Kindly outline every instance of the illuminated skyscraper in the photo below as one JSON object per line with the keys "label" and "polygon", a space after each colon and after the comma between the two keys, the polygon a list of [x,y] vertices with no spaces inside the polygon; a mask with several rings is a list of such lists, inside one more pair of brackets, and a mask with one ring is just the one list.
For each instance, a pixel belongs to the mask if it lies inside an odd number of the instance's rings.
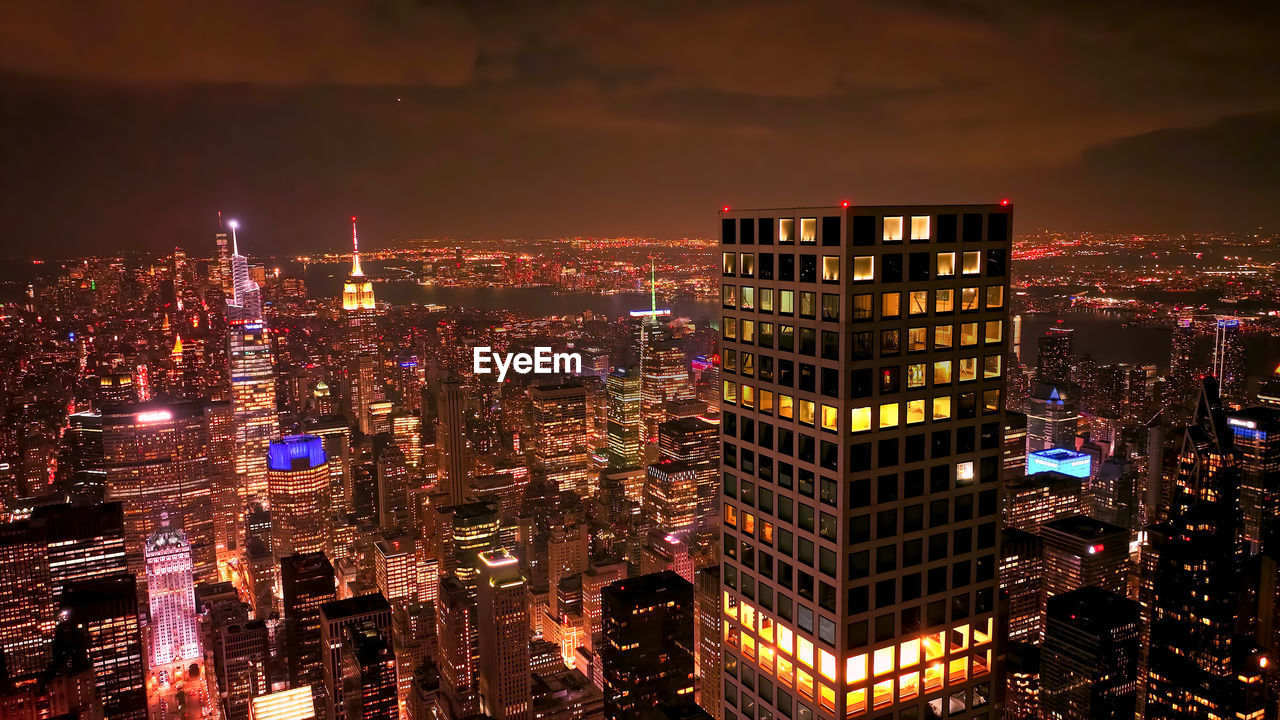
{"label": "illuminated skyscraper", "polygon": [[1134,718],[1138,681],[1139,639],[1139,607],[1134,601],[1096,587],[1085,587],[1054,597],[1048,603],[1045,638],[1041,658],[1042,676],[1040,694],[1040,708],[1043,717],[1055,720],[1090,720],[1096,718]]}
{"label": "illuminated skyscraper", "polygon": [[690,362],[680,342],[672,336],[670,328],[658,323],[656,316],[645,318],[641,336],[641,409],[645,442],[653,442],[657,436],[657,427],[664,419],[664,406],[669,400],[690,399],[694,397],[693,386],[690,375]]}
{"label": "illuminated skyscraper", "polygon": [[395,720],[399,719],[396,664],[391,637],[373,621],[365,621],[344,629],[342,644],[342,667],[343,697],[346,718],[364,720]]}
{"label": "illuminated skyscraper", "polygon": [[378,332],[376,324],[378,316],[372,283],[364,274],[361,267],[356,228],[356,218],[352,216],[352,238],[353,244],[352,269],[343,285],[342,315],[346,329],[346,356],[351,413],[361,432],[369,435],[372,431],[372,420],[370,408],[375,399]]}
{"label": "illuminated skyscraper", "polygon": [[534,386],[529,389],[534,427],[534,455],[536,463],[545,472],[546,478],[560,489],[574,491],[585,497],[589,488],[587,395],[585,387],[579,382],[566,382],[558,385]]}
{"label": "illuminated skyscraper", "polygon": [[1036,383],[1026,404],[1027,410],[1026,447],[1028,452],[1056,448],[1074,448],[1080,421],[1079,404],[1081,395],[1077,385],[1065,382],[1053,384]]}
{"label": "illuminated skyscraper", "polygon": [[607,429],[609,444],[609,459],[611,466],[618,468],[629,468],[640,467],[643,463],[641,399],[641,381],[639,375],[633,371],[616,369],[605,378],[607,398]]}
{"label": "illuminated skyscraper", "polygon": [[[394,655],[391,651],[391,607],[380,593],[374,593],[325,603],[320,608],[321,646],[325,654],[323,672],[327,718],[331,720],[358,720],[359,715],[348,715],[347,691],[353,691],[360,695],[359,701],[363,702],[364,683],[347,683],[346,679],[363,677],[358,668],[353,675],[343,656],[349,653],[350,630],[369,625],[385,643],[390,660],[390,693],[394,707],[397,688]],[[380,675],[370,686],[384,687],[387,678]],[[385,656],[377,662],[387,662]]]}
{"label": "illuminated skyscraper", "polygon": [[648,466],[643,496],[643,512],[655,530],[685,538],[696,529],[698,502],[698,468],[688,463],[669,459],[664,459]]}
{"label": "illuminated skyscraper", "polygon": [[320,605],[336,600],[335,574],[331,563],[323,553],[317,552],[287,557],[281,560],[282,612],[285,625],[290,680],[292,684],[320,685],[323,680],[323,658],[320,635]]}
{"label": "illuminated skyscraper", "polygon": [[5,669],[12,676],[42,671],[49,662],[56,607],[53,601],[46,542],[43,533],[28,520],[0,526],[0,650],[5,660]]}
{"label": "illuminated skyscraper", "polygon": [[695,656],[700,682],[697,703],[715,720],[723,720],[721,633],[721,611],[720,567],[712,566],[698,571],[695,575],[696,651]]}
{"label": "illuminated skyscraper", "polygon": [[658,426],[658,446],[661,457],[684,463],[695,471],[695,500],[694,531],[713,531],[717,526],[718,515],[719,475],[719,428],[717,424],[699,417],[685,417],[667,421]]}
{"label": "illuminated skyscraper", "polygon": [[417,596],[417,570],[415,562],[415,543],[411,537],[381,537],[374,543],[375,579],[378,589],[392,604],[402,607]]}
{"label": "illuminated skyscraper", "polygon": [[235,420],[236,443],[235,470],[240,479],[241,505],[251,499],[265,497],[267,493],[267,452],[270,441],[277,431],[274,364],[268,330],[262,314],[261,290],[250,277],[247,258],[239,254],[235,220],[231,221],[233,252],[231,259],[233,288],[233,296],[227,300],[226,314],[228,325],[228,364],[230,376],[232,409]]}
{"label": "illuminated skyscraper", "polygon": [[147,539],[145,550],[146,572],[151,624],[151,665],[157,666],[197,659],[202,656],[197,624],[192,569],[191,548],[183,530],[169,526],[168,515],[162,515],[161,527]]}
{"label": "illuminated skyscraper", "polygon": [[448,699],[453,717],[468,717],[479,712],[480,705],[478,689],[479,643],[474,596],[454,575],[441,575],[437,604],[437,635],[439,639],[439,666],[444,694]]}
{"label": "illuminated skyscraper", "polygon": [[1166,398],[1178,405],[1190,405],[1196,386],[1195,378],[1198,368],[1195,351],[1196,336],[1193,318],[1180,318],[1176,322],[1172,332],[1170,366]]}
{"label": "illuminated skyscraper", "polygon": [[451,540],[452,570],[469,592],[474,593],[480,566],[480,552],[495,550],[500,526],[497,504],[490,502],[478,502],[452,507],[452,535]]}
{"label": "illuminated skyscraper", "polygon": [[83,633],[86,639],[89,658],[94,670],[98,695],[103,704],[105,718],[112,720],[145,720],[147,713],[145,678],[146,665],[140,623],[136,582],[132,574],[120,574],[111,577],[72,583],[65,589],[59,618],[62,623]]}
{"label": "illuminated skyscraper", "polygon": [[522,576],[517,558],[504,551],[480,553],[480,578],[477,587],[477,611],[480,658],[478,679],[482,710],[496,720],[527,720],[532,717],[529,673],[530,669],[529,649],[528,590],[526,579]]}
{"label": "illuminated skyscraper", "polygon": [[326,501],[331,479],[323,439],[313,435],[291,435],[270,443],[267,463],[269,494],[272,513],[272,548],[276,561],[290,555],[323,551],[327,538],[327,528],[331,510]]}
{"label": "illuminated skyscraper", "polygon": [[1053,327],[1044,333],[1038,340],[1038,357],[1035,378],[1037,382],[1051,384],[1070,382],[1071,378],[1071,364],[1074,357],[1073,350],[1073,329]]}
{"label": "illuminated skyscraper", "polygon": [[919,711],[925,702],[938,717],[985,713],[1000,677],[996,644],[998,491],[1003,426],[1011,208],[1004,205],[828,207],[726,212],[721,216],[722,394],[724,697],[739,708],[753,705],[784,716],[835,719]]}
{"label": "illuminated skyscraper", "polygon": [[1051,520],[1040,527],[1039,534],[1042,541],[1042,564],[1046,599],[1084,587],[1095,587],[1115,593],[1123,597],[1126,593],[1129,532],[1125,529],[1081,515]]}
{"label": "illuminated skyscraper", "polygon": [[441,381],[438,399],[438,416],[436,434],[439,461],[440,485],[448,494],[448,504],[461,505],[469,495],[469,482],[470,454],[465,435],[464,418],[464,400],[460,383],[455,378],[447,378]]}

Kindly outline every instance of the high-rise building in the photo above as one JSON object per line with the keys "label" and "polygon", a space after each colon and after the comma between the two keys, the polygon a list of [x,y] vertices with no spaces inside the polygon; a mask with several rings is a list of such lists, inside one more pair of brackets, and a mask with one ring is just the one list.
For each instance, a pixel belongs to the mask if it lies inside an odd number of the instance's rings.
{"label": "high-rise building", "polygon": [[269,496],[272,513],[272,550],[277,561],[291,555],[319,552],[324,549],[327,539],[327,528],[331,510],[326,501],[331,483],[331,476],[323,438],[313,435],[290,435],[270,443],[267,463]]}
{"label": "high-rise building", "polygon": [[478,683],[483,713],[497,720],[527,720],[532,719],[530,685],[530,656],[529,652],[530,626],[528,618],[528,589],[526,580],[521,573],[518,559],[505,551],[481,552],[480,578],[477,587],[477,612],[480,657]]}
{"label": "high-rise building", "polygon": [[450,541],[451,569],[469,592],[474,592],[480,565],[479,556],[481,552],[495,549],[500,527],[496,503],[488,502],[466,503],[452,508],[452,529]]}
{"label": "high-rise building", "polygon": [[71,583],[64,590],[59,618],[65,626],[83,633],[86,639],[89,658],[95,674],[98,697],[103,703],[104,717],[110,720],[145,720],[147,713],[145,678],[146,668],[139,615],[137,586],[134,577],[128,573],[109,577]]}
{"label": "high-rise building", "polygon": [[277,431],[274,363],[269,332],[263,318],[260,287],[250,277],[247,258],[239,254],[235,233],[236,226],[232,220],[233,254],[231,258],[233,294],[227,301],[228,364],[231,389],[231,402],[235,423],[235,470],[238,477],[242,505],[250,499],[265,497],[267,493],[267,452],[269,443]]}
{"label": "high-rise building", "polygon": [[323,681],[323,661],[325,656],[322,650],[320,626],[320,607],[324,604],[336,600],[336,581],[332,565],[323,552],[316,552],[281,558],[282,615],[284,620],[290,682],[294,685],[309,685],[320,686]]}
{"label": "high-rise building", "polygon": [[465,433],[464,401],[461,384],[455,378],[447,378],[441,381],[438,399],[438,416],[436,433],[439,461],[440,485],[448,494],[448,504],[461,505],[469,495],[470,455]]}
{"label": "high-rise building", "polygon": [[1041,651],[1039,645],[1011,640],[1006,646],[1006,678],[1005,717],[1009,720],[1040,720],[1040,708]]}
{"label": "high-rise building", "polygon": [[616,468],[633,468],[643,466],[643,445],[642,441],[643,425],[641,411],[641,378],[634,370],[615,369],[605,379],[607,399],[607,429],[609,444],[609,463]]}
{"label": "high-rise building", "polygon": [[566,382],[558,385],[530,387],[529,394],[532,410],[535,462],[544,471],[547,478],[562,490],[572,490],[585,497],[591,480],[588,464],[588,423],[586,386],[579,382]]}
{"label": "high-rise building", "polygon": [[[886,714],[927,701],[937,714],[962,715],[991,703],[993,682],[1001,680],[996,663],[998,483],[1002,454],[1011,208],[1003,205],[842,207],[725,212],[722,216],[722,400],[724,691],[725,701],[824,719]],[[735,670],[755,665],[757,683],[745,682]],[[923,569],[926,545],[934,567]]]}
{"label": "high-rise building", "polygon": [[1069,382],[1072,378],[1073,344],[1074,329],[1053,327],[1038,338],[1038,358],[1035,378],[1038,383],[1052,384]]}
{"label": "high-rise building", "polygon": [[450,707],[452,717],[468,717],[479,712],[480,706],[478,683],[479,661],[479,632],[476,626],[476,608],[472,593],[452,574],[441,575],[436,606],[439,662],[442,689]]}
{"label": "high-rise building", "polygon": [[351,428],[342,416],[328,416],[309,420],[304,426],[305,434],[317,436],[323,439],[327,466],[329,470],[330,482],[325,495],[334,514],[344,514],[350,511],[349,501],[352,493]]}
{"label": "high-rise building", "polygon": [[1074,448],[1080,421],[1079,404],[1080,394],[1078,386],[1063,381],[1055,384],[1037,383],[1026,402],[1027,410],[1026,447],[1028,452],[1056,448]]}
{"label": "high-rise building", "polygon": [[3,655],[6,670],[11,677],[43,671],[51,659],[51,643],[57,607],[54,603],[45,537],[28,519],[0,526],[0,651]]}
{"label": "high-rise building", "polygon": [[1243,403],[1246,383],[1246,375],[1244,363],[1244,352],[1240,333],[1241,323],[1238,318],[1221,316],[1216,318],[1214,346],[1210,373],[1218,380],[1220,398],[1234,404]]}
{"label": "high-rise building", "polygon": [[104,577],[127,571],[123,511],[119,502],[89,505],[62,504],[41,506],[34,509],[30,519],[32,527],[43,530],[46,544],[52,600],[56,604],[59,600],[63,587],[72,582]]}
{"label": "high-rise building", "polygon": [[1046,599],[1084,587],[1097,587],[1122,596],[1126,595],[1129,546],[1129,533],[1127,529],[1080,515],[1047,521],[1038,529],[1042,543],[1042,564]]}
{"label": "high-rise building", "polygon": [[253,698],[248,711],[248,720],[313,720],[316,716],[312,687],[304,686],[261,695]]}
{"label": "high-rise building", "polygon": [[1240,505],[1243,515],[1245,539],[1250,542],[1254,552],[1264,548],[1271,555],[1280,549],[1280,408],[1259,406],[1227,414],[1227,423],[1232,435],[1232,443],[1240,461]]}
{"label": "high-rise building", "polygon": [[[394,657],[391,648],[392,610],[385,597],[378,592],[325,603],[320,606],[319,620],[322,651],[325,655],[323,662],[323,676],[327,718],[333,720],[357,720],[360,716],[349,716],[346,695],[351,686],[347,681],[349,675],[344,667],[344,655],[348,654],[350,631],[367,625],[372,627],[385,643],[391,664],[390,691],[394,707],[397,686]],[[369,687],[382,687],[385,677],[370,677]],[[362,700],[365,684],[357,684]],[[379,651],[379,663],[386,662]]]}
{"label": "high-rise building", "polygon": [[669,570],[619,581],[603,588],[603,641],[600,651],[604,676],[604,716],[607,720],[648,717],[665,707],[694,704],[694,591],[690,583]]}
{"label": "high-rise building", "polygon": [[1037,643],[1041,640],[1043,629],[1044,588],[1042,559],[1043,545],[1040,537],[1032,532],[1009,527],[1004,530],[1000,569],[1001,589],[1008,599],[1008,639],[1014,641]]}
{"label": "high-rise building", "polygon": [[352,417],[363,434],[372,434],[371,404],[376,400],[376,360],[378,348],[377,311],[372,282],[365,276],[361,267],[355,216],[352,220],[352,269],[344,282],[342,302],[342,316],[346,331],[346,369],[348,377],[350,409]]}
{"label": "high-rise building", "polygon": [[676,460],[664,459],[648,466],[643,497],[642,512],[653,528],[664,534],[670,533],[682,537],[688,537],[697,528],[698,492],[699,470],[697,466]]}
{"label": "high-rise building", "polygon": [[1040,526],[1052,520],[1080,514],[1083,485],[1079,478],[1052,471],[1045,471],[1021,478],[1006,487],[1002,515],[1005,527],[1028,531],[1034,531]]}
{"label": "high-rise building", "polygon": [[658,444],[660,457],[684,463],[694,470],[696,489],[693,529],[700,531],[717,528],[719,485],[719,428],[716,423],[697,417],[685,417],[666,421],[658,426]]}
{"label": "high-rise building", "polygon": [[158,666],[198,659],[202,654],[197,623],[192,568],[191,547],[184,532],[179,528],[169,526],[169,516],[162,514],[161,525],[147,540],[145,546],[145,558],[150,615],[151,665]]}
{"label": "high-rise building", "polygon": [[1042,675],[1040,693],[1041,716],[1054,720],[1090,720],[1098,718],[1134,718],[1138,685],[1139,638],[1140,611],[1136,602],[1096,587],[1086,587],[1053,597],[1048,604],[1045,638],[1041,658]]}
{"label": "high-rise building", "polygon": [[[214,639],[214,660],[220,689],[226,696],[224,703],[226,717],[230,720],[244,720],[250,715],[252,699],[269,691],[268,667],[271,655],[268,628],[263,620],[250,620],[245,615],[215,628]],[[307,699],[312,699],[308,690]]]}
{"label": "high-rise building", "polygon": [[665,420],[664,413],[665,404],[670,400],[689,399],[694,398],[694,390],[690,375],[690,362],[679,340],[673,336],[669,327],[658,322],[657,315],[644,318],[641,334],[641,409],[645,442],[652,442],[657,438],[657,426]]}
{"label": "high-rise building", "polygon": [[1267,679],[1273,660],[1261,651],[1245,574],[1248,553],[1243,539],[1241,514],[1238,508],[1242,472],[1230,428],[1218,394],[1215,378],[1205,378],[1190,425],[1186,429],[1172,486],[1167,522],[1151,529],[1144,553],[1143,601],[1149,633],[1146,673],[1145,717],[1153,720],[1191,717],[1258,718],[1276,703]]}
{"label": "high-rise building", "polygon": [[403,606],[417,597],[417,571],[414,539],[408,536],[394,537],[383,536],[374,543],[374,559],[375,579],[378,589],[393,605]]}
{"label": "high-rise building", "polygon": [[341,647],[344,717],[362,720],[397,720],[400,716],[398,706],[397,668],[391,639],[386,631],[370,619],[344,628]]}
{"label": "high-rise building", "polygon": [[1007,411],[1003,436],[1002,482],[1006,485],[1019,479],[1026,474],[1027,438],[1027,417],[1024,413]]}
{"label": "high-rise building", "polygon": [[698,704],[715,720],[724,720],[721,675],[723,669],[721,651],[721,609],[720,568],[713,565],[695,572],[695,640],[697,673],[700,680],[698,691]]}

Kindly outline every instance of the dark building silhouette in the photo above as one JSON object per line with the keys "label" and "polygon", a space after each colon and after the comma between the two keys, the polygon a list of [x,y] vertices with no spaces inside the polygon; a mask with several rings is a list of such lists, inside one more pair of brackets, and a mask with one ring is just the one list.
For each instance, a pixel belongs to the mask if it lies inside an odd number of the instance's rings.
{"label": "dark building silhouette", "polygon": [[389,634],[370,619],[346,628],[341,650],[343,700],[346,718],[365,720],[395,720],[399,717],[396,663]]}
{"label": "dark building silhouette", "polygon": [[1041,716],[1055,720],[1127,720],[1134,717],[1138,685],[1139,639],[1140,610],[1137,603],[1103,589],[1088,587],[1055,596],[1049,600],[1044,643],[1041,658],[1041,683],[1040,698]]}
{"label": "dark building silhouette", "polygon": [[132,575],[120,574],[114,576],[71,583],[64,589],[60,614],[60,622],[85,634],[88,656],[95,672],[97,690],[107,720],[145,720],[147,714],[145,680],[146,667],[143,648],[136,581]]}
{"label": "dark building silhouette", "polygon": [[652,717],[651,713],[664,707],[694,703],[694,596],[692,584],[670,570],[611,583],[602,590],[603,644],[600,650],[604,676],[604,713],[608,720]]}
{"label": "dark building silhouette", "polygon": [[288,656],[289,677],[294,686],[305,684],[316,685],[322,682],[324,653],[321,647],[320,608],[322,604],[336,600],[336,580],[331,563],[321,551],[285,557],[281,559],[282,605]]}
{"label": "dark building silhouette", "polygon": [[[344,654],[349,643],[349,630],[366,624],[374,627],[390,649],[392,640],[391,633],[392,620],[390,603],[381,594],[375,593],[326,603],[320,606],[321,648],[326,654],[323,665],[323,681],[326,694],[324,702],[329,720],[348,720],[345,692],[348,686],[344,673]],[[391,668],[392,684],[395,684],[394,657]]]}

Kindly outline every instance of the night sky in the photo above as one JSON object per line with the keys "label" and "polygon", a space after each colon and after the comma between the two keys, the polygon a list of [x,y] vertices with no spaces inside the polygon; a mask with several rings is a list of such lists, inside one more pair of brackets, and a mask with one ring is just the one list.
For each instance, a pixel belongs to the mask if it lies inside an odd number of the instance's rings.
{"label": "night sky", "polygon": [[32,0],[0,3],[0,253],[55,255],[123,248],[213,248],[209,237],[217,208],[241,218],[245,248],[253,255],[343,247],[350,214],[362,217],[362,240],[373,247],[413,237],[534,237],[580,235],[711,236],[718,208],[838,203],[1015,201],[1019,230],[1242,231],[1280,227],[1280,4],[1224,2],[902,2],[420,2]]}

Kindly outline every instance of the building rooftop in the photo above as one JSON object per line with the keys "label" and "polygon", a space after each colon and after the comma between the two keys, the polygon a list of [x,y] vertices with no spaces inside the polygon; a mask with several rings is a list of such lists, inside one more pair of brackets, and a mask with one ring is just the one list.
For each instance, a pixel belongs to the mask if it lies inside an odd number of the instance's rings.
{"label": "building rooftop", "polygon": [[1045,523],[1042,527],[1083,539],[1095,539],[1119,533],[1124,535],[1128,532],[1125,528],[1082,515],[1078,515],[1056,519]]}

